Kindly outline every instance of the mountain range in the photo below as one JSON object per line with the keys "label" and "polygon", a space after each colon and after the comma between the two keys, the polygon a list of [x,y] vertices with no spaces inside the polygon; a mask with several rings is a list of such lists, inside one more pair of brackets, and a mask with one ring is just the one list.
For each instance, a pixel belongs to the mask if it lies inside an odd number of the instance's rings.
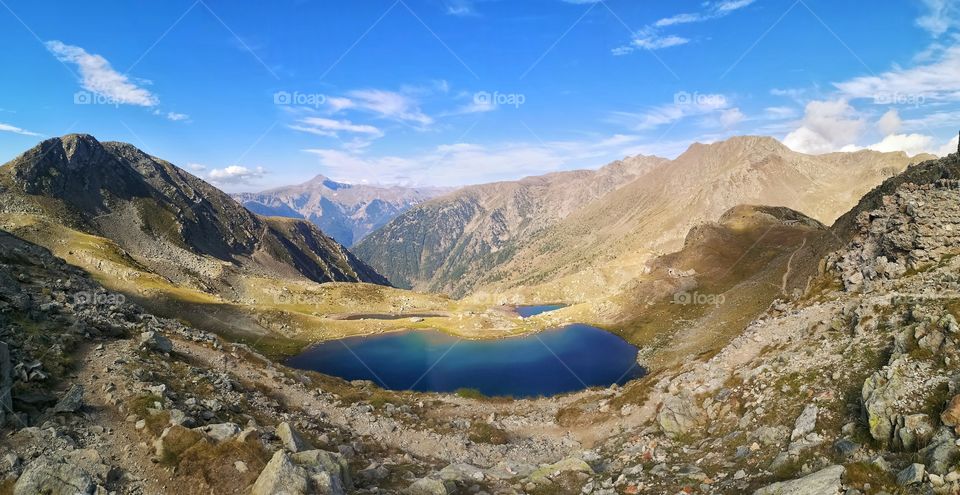
{"label": "mountain range", "polygon": [[278,188],[256,193],[235,193],[233,197],[251,211],[260,215],[299,218],[308,220],[338,242],[348,247],[362,240],[365,236],[381,227],[396,216],[412,207],[453,190],[453,188],[425,187],[378,186],[337,182],[320,175],[302,184]]}
{"label": "mountain range", "polygon": [[848,209],[869,189],[908,166],[933,156],[911,157],[902,152],[882,153],[872,151],[810,155],[794,152],[773,138],[739,137],[711,144],[695,144],[674,160],[640,157],[615,163],[584,178],[627,167],[630,173],[622,173],[592,189],[567,175],[464,188],[454,194],[411,208],[354,247],[356,254],[401,287],[445,292],[456,297],[472,294],[581,301],[599,294],[609,294],[635,277],[650,258],[679,249],[690,228],[718,217],[739,203],[790,207],[828,225]]}

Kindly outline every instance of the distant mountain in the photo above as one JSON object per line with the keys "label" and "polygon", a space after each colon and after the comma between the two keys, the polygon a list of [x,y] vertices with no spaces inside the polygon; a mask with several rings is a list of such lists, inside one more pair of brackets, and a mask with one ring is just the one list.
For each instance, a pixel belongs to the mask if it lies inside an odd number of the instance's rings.
{"label": "distant mountain", "polygon": [[346,247],[358,242],[371,232],[381,227],[401,213],[416,205],[454,190],[454,188],[431,187],[413,188],[394,186],[377,186],[341,183],[320,175],[302,184],[278,188],[256,193],[246,193],[234,194],[234,198],[253,212],[263,215],[307,219]]}
{"label": "distant mountain", "polygon": [[461,295],[467,292],[491,270],[510,260],[524,240],[557,223],[584,206],[603,197],[667,161],[657,157],[636,157],[613,163],[601,169],[561,172],[519,180],[465,187],[453,193],[413,208],[370,235],[354,247],[356,253],[381,271],[397,286]]}
{"label": "distant mountain", "polygon": [[[708,145],[695,144],[675,160],[635,158],[645,163],[603,194],[588,194],[569,203],[565,209],[537,201],[538,195],[523,195],[516,205],[536,205],[548,213],[524,216],[537,207],[485,208],[469,200],[468,192],[484,190],[472,187],[406,212],[356,247],[359,256],[400,285],[443,291],[458,296],[474,293],[499,297],[510,291],[521,291],[531,299],[584,300],[597,295],[615,293],[618,287],[631,281],[650,258],[680,249],[688,230],[699,224],[719,217],[730,208],[743,203],[790,207],[828,225],[855,204],[863,194],[886,178],[902,171],[908,164],[928,158],[870,151],[812,156],[795,152],[771,137],[740,137]],[[478,243],[475,233],[477,225],[491,225]],[[479,254],[483,261],[467,263]],[[532,228],[515,227],[534,224]]]}
{"label": "distant mountain", "polygon": [[219,294],[231,291],[241,277],[267,277],[275,279],[387,283],[385,279],[307,221],[259,217],[244,208],[225,193],[168,162],[155,158],[126,143],[100,142],[90,135],[75,134],[46,140],[0,168],[0,209],[7,223],[31,223],[47,225],[46,238],[38,233],[33,240],[43,245],[66,242],[66,231],[78,231],[95,237],[100,243],[113,243],[140,266],[175,283]]}

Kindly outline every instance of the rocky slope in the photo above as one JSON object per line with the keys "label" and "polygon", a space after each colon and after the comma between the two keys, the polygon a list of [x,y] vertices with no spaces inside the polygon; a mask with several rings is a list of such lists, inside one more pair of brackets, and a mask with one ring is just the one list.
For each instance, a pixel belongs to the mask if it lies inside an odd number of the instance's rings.
{"label": "rocky slope", "polygon": [[305,277],[318,282],[335,281],[356,281],[387,283],[385,279],[306,221],[298,225],[265,219],[248,211],[227,195],[172,164],[148,155],[126,143],[101,143],[91,136],[75,134],[47,140],[0,168],[0,194],[3,214],[39,215],[70,228],[111,240],[151,271],[178,283],[190,286],[206,286],[215,291],[229,287],[238,276],[250,273],[292,278]]}
{"label": "rocky slope", "polygon": [[315,224],[325,233],[343,245],[350,246],[358,242],[371,232],[375,231],[400,214],[414,206],[453,191],[453,188],[427,187],[375,186],[369,185],[340,183],[321,175],[302,184],[278,188],[256,193],[240,193],[232,196],[251,211],[264,216],[278,216],[305,219]]}
{"label": "rocky slope", "polygon": [[513,257],[518,245],[528,238],[562,220],[575,211],[628,183],[665,161],[661,158],[639,156],[613,163],[596,171],[578,171],[557,173],[514,181],[466,187],[454,193],[418,206],[401,215],[356,245],[354,251],[398,286],[461,295],[469,291],[484,274]]}

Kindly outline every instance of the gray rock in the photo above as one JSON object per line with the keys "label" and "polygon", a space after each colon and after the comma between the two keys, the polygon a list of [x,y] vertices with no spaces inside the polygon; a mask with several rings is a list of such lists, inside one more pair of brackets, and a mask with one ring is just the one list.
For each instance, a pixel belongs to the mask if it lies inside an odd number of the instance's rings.
{"label": "gray rock", "polygon": [[939,475],[943,475],[950,472],[954,464],[960,457],[960,448],[956,445],[954,437],[949,427],[941,427],[931,441],[930,445],[921,451],[928,471]]}
{"label": "gray rock", "polygon": [[834,443],[834,449],[838,454],[844,458],[846,458],[854,454],[862,448],[859,444],[845,438],[841,439]]}
{"label": "gray rock", "polygon": [[64,395],[55,406],[54,409],[54,413],[73,413],[78,411],[82,408],[84,404],[83,400],[84,390],[83,386],[75,383]]}
{"label": "gray rock", "polygon": [[845,471],[844,466],[834,465],[799,479],[771,484],[755,491],[753,495],[831,495],[839,493],[841,486],[841,479]]}
{"label": "gray rock", "polygon": [[923,464],[915,463],[902,470],[897,476],[897,483],[901,486],[907,486],[922,483],[925,475],[925,467]]}
{"label": "gray rock", "polygon": [[670,395],[665,399],[657,416],[657,421],[664,433],[671,438],[678,436],[693,430],[698,426],[702,417],[703,413],[696,403],[694,398],[690,397],[679,397]]}
{"label": "gray rock", "polygon": [[218,442],[228,440],[240,434],[241,430],[237,424],[233,423],[223,423],[219,424],[212,424],[196,428],[194,430],[201,432],[210,438]]}
{"label": "gray rock", "polygon": [[468,482],[473,483],[483,480],[485,476],[482,470],[469,464],[461,463],[457,464],[451,464],[442,469],[439,473],[440,480],[451,481],[466,483]]}
{"label": "gray rock", "polygon": [[310,489],[308,476],[305,469],[294,464],[290,458],[288,453],[284,451],[277,451],[263,469],[251,489],[251,495],[275,495],[279,494],[290,495],[306,495]]}
{"label": "gray rock", "polygon": [[312,450],[313,448],[302,436],[302,435],[287,422],[281,422],[276,428],[276,434],[279,438],[284,448],[293,453],[295,453],[307,450]]}
{"label": "gray rock", "polygon": [[808,434],[814,431],[819,410],[817,406],[813,404],[808,404],[797,419],[795,423],[795,426],[791,434],[791,441],[795,441],[804,437]]}
{"label": "gray rock", "polygon": [[91,476],[80,467],[59,457],[41,457],[28,465],[14,486],[12,495],[34,495],[38,494],[57,495],[89,495],[94,493],[96,486]]}
{"label": "gray rock", "polygon": [[309,494],[332,495],[344,495],[352,486],[346,461],[340,455],[320,450],[312,450],[291,454],[284,450],[276,452],[261,472],[251,490],[251,495],[304,495]]}
{"label": "gray rock", "polygon": [[173,348],[172,342],[166,337],[155,331],[148,331],[140,334],[139,345],[141,349],[163,353],[171,353]]}
{"label": "gray rock", "polygon": [[420,478],[402,492],[406,495],[448,495],[448,491],[444,483],[439,480],[428,478]]}

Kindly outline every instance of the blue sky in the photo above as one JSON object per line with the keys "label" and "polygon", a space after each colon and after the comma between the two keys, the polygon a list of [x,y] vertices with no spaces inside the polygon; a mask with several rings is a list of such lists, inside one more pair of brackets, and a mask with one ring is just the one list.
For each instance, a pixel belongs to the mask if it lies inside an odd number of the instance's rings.
{"label": "blue sky", "polygon": [[799,151],[814,153],[864,148],[942,153],[955,148],[960,111],[960,7],[957,0],[890,1],[873,3],[826,0],[719,0],[697,1],[611,0],[389,0],[247,2],[219,0],[146,2],[106,1],[75,9],[37,0],[0,0],[0,63],[9,68],[0,82],[0,161],[7,161],[42,139],[73,132],[87,132],[103,140],[125,140],[187,169],[229,191],[254,190],[303,181],[318,174],[353,182],[446,185],[486,182],[574,168],[595,167],[633,153],[675,157],[694,141],[709,142],[741,134],[771,135]]}

